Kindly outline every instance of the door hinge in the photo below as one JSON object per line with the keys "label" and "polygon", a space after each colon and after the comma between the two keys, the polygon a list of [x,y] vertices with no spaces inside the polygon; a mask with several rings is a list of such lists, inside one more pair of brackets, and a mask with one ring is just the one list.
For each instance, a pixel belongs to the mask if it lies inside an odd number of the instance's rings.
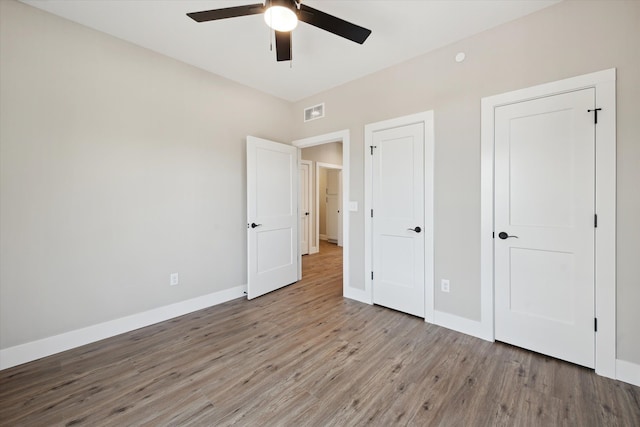
{"label": "door hinge", "polygon": [[371,218],[373,218],[374,214],[373,213],[373,209],[371,209]]}
{"label": "door hinge", "polygon": [[594,228],[597,228],[598,224],[598,219],[597,214],[594,214]]}
{"label": "door hinge", "polygon": [[597,318],[594,318],[594,330],[596,333],[598,329],[598,325]]}
{"label": "door hinge", "polygon": [[372,146],[374,145],[370,146],[370,154],[373,155],[373,152],[374,148],[377,148],[377,146]]}
{"label": "door hinge", "polygon": [[599,111],[603,110],[600,108],[597,108],[593,109],[586,110],[589,112],[594,112],[594,124],[597,124],[598,122],[598,111]]}
{"label": "door hinge", "polygon": [[371,272],[371,280],[375,279],[374,278],[374,274],[372,270]]}
{"label": "door hinge", "polygon": [[492,238],[495,239],[495,232],[492,232]]}

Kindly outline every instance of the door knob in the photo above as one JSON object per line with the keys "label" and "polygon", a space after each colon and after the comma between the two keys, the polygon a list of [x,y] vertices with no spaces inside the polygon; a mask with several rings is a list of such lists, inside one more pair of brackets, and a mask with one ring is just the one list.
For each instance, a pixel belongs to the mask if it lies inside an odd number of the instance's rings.
{"label": "door knob", "polygon": [[310,213],[309,212],[305,212],[305,216],[308,216]]}
{"label": "door knob", "polygon": [[257,224],[253,222],[252,222],[250,226],[252,227],[250,228],[255,228],[260,226],[263,224]]}
{"label": "door knob", "polygon": [[414,228],[408,228],[409,231],[413,231],[417,233],[419,233],[423,230],[420,229],[422,228],[418,226]]}
{"label": "door knob", "polygon": [[512,235],[511,236],[509,235],[505,232],[500,232],[498,235],[499,238],[505,240],[503,239],[512,238],[518,238],[518,236]]}

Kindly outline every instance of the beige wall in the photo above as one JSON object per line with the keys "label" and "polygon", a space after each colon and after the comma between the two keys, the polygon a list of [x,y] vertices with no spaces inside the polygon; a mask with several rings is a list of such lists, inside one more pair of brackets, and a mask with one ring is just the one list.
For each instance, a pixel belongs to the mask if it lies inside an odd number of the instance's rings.
{"label": "beige wall", "polygon": [[304,160],[309,160],[314,162],[314,168],[315,166],[315,162],[329,163],[335,165],[342,165],[342,151],[343,147],[341,142],[334,142],[305,148],[301,150],[301,158]]}
{"label": "beige wall", "polygon": [[[298,116],[305,106],[325,102],[328,111],[326,119],[297,124],[294,137],[303,138],[345,129],[351,130],[351,198],[363,207],[363,128],[365,124],[423,111],[435,110],[435,279],[450,278],[452,290],[449,295],[436,291],[435,309],[478,321],[480,314],[480,99],[484,97],[542,83],[610,68],[617,67],[618,157],[618,259],[617,263],[618,331],[618,357],[625,360],[640,364],[640,341],[638,337],[640,289],[640,191],[640,65],[640,1],[566,1],[557,5],[406,62],[296,103],[294,115]],[[363,287],[363,215],[361,211],[350,214],[351,280],[353,286]],[[466,52],[467,60],[457,64],[453,57],[460,51]]]}
{"label": "beige wall", "polygon": [[[222,290],[246,284],[245,138],[247,134],[278,140],[290,141],[291,104],[14,1],[2,0],[0,4],[0,263],[0,348],[5,348]],[[180,286],[169,287],[169,273],[180,272]]]}

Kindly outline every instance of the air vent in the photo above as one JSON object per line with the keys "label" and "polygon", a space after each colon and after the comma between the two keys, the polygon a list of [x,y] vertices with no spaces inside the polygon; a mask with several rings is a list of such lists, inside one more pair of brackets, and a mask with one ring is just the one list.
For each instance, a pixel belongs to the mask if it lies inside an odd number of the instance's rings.
{"label": "air vent", "polygon": [[304,112],[304,122],[306,122],[322,118],[325,116],[324,103],[323,103],[305,109]]}

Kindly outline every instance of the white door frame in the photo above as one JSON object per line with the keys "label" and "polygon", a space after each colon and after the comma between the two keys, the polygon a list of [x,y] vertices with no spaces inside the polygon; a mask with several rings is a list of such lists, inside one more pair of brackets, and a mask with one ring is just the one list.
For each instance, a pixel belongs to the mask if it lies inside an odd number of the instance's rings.
{"label": "white door frame", "polygon": [[[335,132],[293,141],[292,145],[298,148],[298,160],[301,161],[301,149],[305,148],[329,143],[338,142],[342,143],[342,169],[343,173],[342,206],[349,206],[350,188],[350,130],[343,130]],[[350,252],[349,237],[349,219],[350,215],[344,214],[343,217],[343,296],[350,297],[352,290],[350,286],[349,267]],[[302,277],[301,262],[300,261],[298,275],[300,280]]]}
{"label": "white door frame", "polygon": [[375,131],[421,123],[424,127],[424,136],[425,140],[424,153],[425,204],[424,209],[425,220],[424,225],[425,237],[424,241],[425,247],[425,321],[433,324],[434,318],[434,200],[434,112],[428,111],[365,125],[364,166],[365,183],[364,202],[364,267],[365,288],[358,299],[369,304],[373,304],[373,290],[371,277],[372,265],[372,222],[370,212],[372,208],[372,158],[369,147],[373,144],[373,135]]}
{"label": "white door frame", "polygon": [[[315,203],[316,209],[319,213],[319,203],[320,198],[319,183],[320,169],[324,168],[325,169],[342,170],[344,166],[332,164],[320,162],[316,162],[315,175],[315,196],[316,194]],[[319,250],[319,242],[320,238],[319,229],[319,223],[320,221],[319,214],[315,214],[315,245]],[[340,215],[343,216],[343,212],[340,212]]]}
{"label": "white door frame", "polygon": [[615,378],[616,372],[616,170],[616,69],[610,69],[484,98],[481,103],[481,257],[481,304],[480,337],[490,341],[494,340],[494,166],[494,112],[497,107],[547,96],[595,87],[597,108],[603,108],[599,113],[596,128],[596,181],[595,190],[598,221],[595,243],[595,316],[598,320],[598,329],[596,334],[595,371],[600,375]]}

